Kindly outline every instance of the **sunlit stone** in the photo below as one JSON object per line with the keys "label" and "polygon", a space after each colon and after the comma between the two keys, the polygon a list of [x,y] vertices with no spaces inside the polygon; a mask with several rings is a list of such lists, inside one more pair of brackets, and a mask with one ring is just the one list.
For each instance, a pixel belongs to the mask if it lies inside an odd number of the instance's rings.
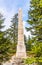
{"label": "sunlit stone", "polygon": [[16,53],[16,57],[21,58],[25,58],[26,56],[26,48],[24,42],[24,32],[23,27],[22,14],[22,9],[20,7],[18,14],[18,41]]}

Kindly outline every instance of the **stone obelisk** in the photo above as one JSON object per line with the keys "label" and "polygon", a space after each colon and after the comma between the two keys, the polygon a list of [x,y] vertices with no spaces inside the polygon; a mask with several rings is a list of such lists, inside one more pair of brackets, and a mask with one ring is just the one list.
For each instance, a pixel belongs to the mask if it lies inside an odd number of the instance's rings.
{"label": "stone obelisk", "polygon": [[21,58],[25,58],[26,56],[26,48],[24,42],[24,34],[23,27],[22,14],[22,9],[20,7],[18,14],[18,42],[17,46],[16,57]]}

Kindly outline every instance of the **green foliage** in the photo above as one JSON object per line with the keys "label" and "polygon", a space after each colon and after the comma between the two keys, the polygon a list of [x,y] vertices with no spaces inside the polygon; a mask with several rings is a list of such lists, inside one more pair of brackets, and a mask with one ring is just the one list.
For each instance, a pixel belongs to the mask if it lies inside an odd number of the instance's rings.
{"label": "green foliage", "polygon": [[[7,42],[7,44],[5,42],[6,46],[5,46],[7,48],[7,46],[9,46],[9,48],[6,51],[9,54],[7,55],[7,59],[10,59],[12,55],[14,55],[16,53],[17,37],[18,36],[18,29],[17,29],[18,27],[17,26],[18,26],[18,18],[17,18],[18,15],[17,14],[14,15],[12,19],[12,21],[11,21],[12,25],[10,26],[10,28],[5,31],[5,36],[8,40],[6,42]],[[8,42],[8,41],[10,41]],[[7,45],[8,44],[8,45]],[[6,55],[6,54],[5,55]]]}
{"label": "green foliage", "polygon": [[26,49],[27,51],[31,51],[32,45],[32,41],[30,37],[31,36],[29,36],[26,43]]}
{"label": "green foliage", "polygon": [[36,41],[32,48],[32,50],[35,54],[36,57],[42,56],[42,43],[37,41]]}
{"label": "green foliage", "polygon": [[12,25],[10,27],[7,31],[8,32],[6,32],[10,40],[12,40],[12,42],[17,44],[18,32],[18,14],[15,14],[12,19],[11,22]]}
{"label": "green foliage", "polygon": [[41,58],[35,57],[37,58],[33,57],[32,58],[28,58],[24,59],[24,63],[27,64],[32,64],[36,63],[34,64],[38,63],[38,65],[41,63],[42,65],[42,58],[40,57]]}
{"label": "green foliage", "polygon": [[[33,38],[31,39],[35,40],[31,43],[35,46],[36,50],[34,50],[38,53],[37,51],[41,52],[40,49],[42,49],[41,45],[42,47],[42,6],[41,8],[42,4],[41,6],[41,0],[31,0],[30,3],[31,3],[29,13],[29,20],[27,20],[28,24],[32,27],[27,28],[28,31],[31,31],[31,33],[33,36]],[[38,49],[37,50],[37,48],[38,48]]]}
{"label": "green foliage", "polygon": [[28,58],[24,60],[24,63],[27,64],[31,64],[37,61],[36,60],[35,58]]}
{"label": "green foliage", "polygon": [[27,43],[27,39],[25,34],[24,36],[24,40],[25,44]]}
{"label": "green foliage", "polygon": [[[37,61],[38,65],[40,65],[41,64],[42,65],[42,63],[42,62],[40,63],[39,61],[42,61],[38,59],[40,58],[38,57],[41,57],[42,59],[42,0],[31,0],[30,3],[30,9],[28,13],[29,15],[28,14],[29,20],[28,18],[27,23],[31,26],[26,28],[28,32],[29,31],[30,31],[32,36],[32,41],[31,39],[32,43],[31,41],[32,45],[32,52],[36,53],[35,54],[35,58],[39,60],[38,62]],[[36,58],[37,56],[38,58]],[[32,59],[31,60],[32,62]]]}
{"label": "green foliage", "polygon": [[6,31],[2,31],[2,30],[4,26],[3,27],[4,20],[4,16],[3,18],[2,14],[0,14],[0,65],[1,65],[3,61],[6,61],[10,59],[11,57],[16,51],[15,48],[16,50],[16,44],[13,44],[8,36],[7,37]]}
{"label": "green foliage", "polygon": [[18,36],[18,14],[15,14],[13,17],[11,22],[12,22],[11,28],[11,32],[12,36],[10,37],[14,40],[12,41],[17,44]]}
{"label": "green foliage", "polygon": [[3,27],[4,28],[3,24],[5,19],[4,19],[2,14],[0,12],[0,33]]}

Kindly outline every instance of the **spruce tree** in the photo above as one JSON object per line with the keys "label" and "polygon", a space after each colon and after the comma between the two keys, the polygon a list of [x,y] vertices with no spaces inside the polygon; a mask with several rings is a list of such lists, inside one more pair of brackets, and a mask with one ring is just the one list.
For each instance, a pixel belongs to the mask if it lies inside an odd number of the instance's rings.
{"label": "spruce tree", "polygon": [[0,12],[0,65],[2,64],[2,62],[7,60],[11,58],[11,52],[13,49],[12,50],[12,45],[8,37],[6,37],[5,32],[4,30],[3,32],[4,24],[3,26],[4,22],[5,19],[1,13]]}
{"label": "spruce tree", "polygon": [[11,25],[9,29],[7,29],[7,33],[9,38],[10,38],[10,41],[11,39],[13,43],[17,43],[18,31],[18,14],[15,14],[11,20]]}
{"label": "spruce tree", "polygon": [[18,14],[15,14],[13,17],[11,22],[12,22],[11,28],[12,32],[11,30],[12,36],[11,38],[12,38],[14,43],[17,43],[18,37]]}
{"label": "spruce tree", "polygon": [[29,20],[27,20],[28,23],[31,27],[27,29],[32,31],[30,32],[34,35],[38,36],[38,40],[42,40],[42,7],[40,5],[40,0],[31,0],[31,2],[29,3],[31,3],[30,7],[30,11],[28,12],[29,14]]}
{"label": "spruce tree", "polygon": [[12,50],[13,48],[12,53],[14,52],[15,54],[16,50],[16,47],[18,39],[18,14],[15,14],[11,20],[11,24],[10,29],[9,27],[5,33],[6,33],[6,37],[8,37],[8,40],[9,38],[12,44]]}
{"label": "spruce tree", "polygon": [[[27,31],[30,31],[31,32],[32,38],[33,39],[33,42],[32,43],[33,43],[33,45],[36,47],[36,51],[35,54],[36,54],[36,57],[42,57],[42,51],[41,50],[42,50],[42,0],[32,0],[30,1],[30,9],[28,13],[28,17],[29,19],[27,20],[27,23],[31,26],[26,28],[27,29]],[[38,49],[37,48],[38,48]],[[35,51],[35,50],[34,51]]]}

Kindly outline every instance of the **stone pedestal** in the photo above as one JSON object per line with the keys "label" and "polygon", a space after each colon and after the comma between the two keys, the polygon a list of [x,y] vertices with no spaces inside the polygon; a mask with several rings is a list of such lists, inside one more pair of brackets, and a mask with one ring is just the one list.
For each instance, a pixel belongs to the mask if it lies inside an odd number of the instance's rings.
{"label": "stone pedestal", "polygon": [[18,16],[18,42],[17,46],[16,57],[21,58],[23,57],[24,59],[26,56],[26,50],[24,42],[24,35],[23,26],[22,15],[22,11],[23,10],[19,9]]}
{"label": "stone pedestal", "polygon": [[14,58],[14,63],[13,61],[12,65],[25,65],[23,60],[20,58]]}

